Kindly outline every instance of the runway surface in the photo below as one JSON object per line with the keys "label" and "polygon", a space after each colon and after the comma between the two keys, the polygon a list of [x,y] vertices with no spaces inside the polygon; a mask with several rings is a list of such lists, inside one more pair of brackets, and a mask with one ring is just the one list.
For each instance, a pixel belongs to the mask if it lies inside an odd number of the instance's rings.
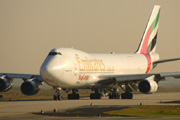
{"label": "runway surface", "polygon": [[[134,98],[131,100],[124,100],[120,99],[116,100],[110,100],[107,98],[103,98],[100,100],[91,100],[87,97],[88,98],[82,98],[79,100],[69,100],[55,101],[51,100],[47,101],[11,101],[3,102],[5,101],[0,101],[0,120],[7,120],[11,119],[16,120],[24,120],[24,119],[28,120],[33,119],[33,120],[40,119],[46,120],[53,119],[51,120],[62,119],[86,119],[88,120],[93,118],[94,119],[99,119],[98,114],[97,112],[97,116],[87,117],[83,116],[82,118],[81,116],[75,117],[67,117],[55,116],[37,115],[32,113],[40,113],[41,109],[42,110],[46,113],[46,112],[50,112],[56,109],[60,112],[82,107],[85,106],[113,106],[124,106],[126,107],[136,105],[140,105],[140,103],[143,103],[143,105],[180,105],[180,92],[175,92],[173,93],[164,93],[144,94],[134,94]],[[124,119],[151,119],[153,118],[148,118],[128,117],[100,117],[107,120],[111,119],[115,119],[119,118]],[[169,119],[180,119],[180,118],[161,118],[166,120]],[[160,118],[154,118],[152,119],[157,119],[159,120]]]}

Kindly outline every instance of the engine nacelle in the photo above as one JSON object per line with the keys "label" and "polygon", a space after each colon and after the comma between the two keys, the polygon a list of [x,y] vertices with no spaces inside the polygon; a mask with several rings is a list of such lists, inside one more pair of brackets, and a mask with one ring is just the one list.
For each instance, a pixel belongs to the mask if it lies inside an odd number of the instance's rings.
{"label": "engine nacelle", "polygon": [[147,94],[156,92],[158,89],[158,84],[153,80],[144,80],[140,82],[138,86],[139,91],[142,93]]}
{"label": "engine nacelle", "polygon": [[9,90],[13,87],[13,85],[11,81],[5,77],[0,77],[0,92],[5,92]]}
{"label": "engine nacelle", "polygon": [[21,88],[21,92],[26,95],[33,95],[39,92],[39,88],[38,84],[34,81],[26,81],[22,83]]}

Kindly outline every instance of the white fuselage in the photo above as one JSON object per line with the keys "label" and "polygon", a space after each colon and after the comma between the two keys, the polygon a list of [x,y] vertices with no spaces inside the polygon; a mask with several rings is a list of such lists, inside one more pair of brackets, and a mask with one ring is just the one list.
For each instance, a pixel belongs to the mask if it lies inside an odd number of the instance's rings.
{"label": "white fuselage", "polygon": [[40,70],[40,74],[44,81],[48,84],[52,86],[60,87],[65,88],[85,88],[104,87],[98,84],[99,79],[98,76],[103,75],[116,75],[133,74],[148,73],[151,69],[152,71],[153,67],[151,63],[154,61],[159,60],[159,55],[157,54],[151,54],[150,57],[145,56],[147,55],[133,53],[135,54],[89,54],[78,50],[67,48],[55,48],[57,49],[53,49],[47,57],[42,65]]}

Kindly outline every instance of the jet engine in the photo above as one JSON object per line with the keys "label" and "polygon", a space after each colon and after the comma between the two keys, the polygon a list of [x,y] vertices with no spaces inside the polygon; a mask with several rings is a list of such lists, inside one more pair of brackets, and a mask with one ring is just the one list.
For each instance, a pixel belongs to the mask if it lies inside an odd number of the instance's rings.
{"label": "jet engine", "polygon": [[5,92],[11,89],[13,85],[12,83],[8,78],[4,77],[0,77],[0,92]]}
{"label": "jet engine", "polygon": [[156,92],[158,88],[158,84],[153,80],[144,80],[140,82],[138,86],[139,91],[142,93],[147,94]]}
{"label": "jet engine", "polygon": [[39,92],[39,86],[36,82],[32,80],[33,81],[26,81],[22,83],[21,88],[21,92],[26,95],[33,95]]}

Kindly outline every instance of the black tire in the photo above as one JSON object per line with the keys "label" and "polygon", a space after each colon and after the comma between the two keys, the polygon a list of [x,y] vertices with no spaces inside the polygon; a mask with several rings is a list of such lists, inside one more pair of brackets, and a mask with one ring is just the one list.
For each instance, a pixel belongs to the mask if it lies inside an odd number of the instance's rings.
{"label": "black tire", "polygon": [[114,97],[115,99],[119,99],[120,97],[119,93],[114,93]]}
{"label": "black tire", "polygon": [[62,96],[60,95],[58,95],[57,98],[58,100],[62,100]]}
{"label": "black tire", "polygon": [[79,99],[80,98],[79,94],[68,94],[68,99],[71,100]]}
{"label": "black tire", "polygon": [[116,99],[120,99],[120,94],[118,93],[116,93]]}
{"label": "black tire", "polygon": [[125,93],[122,93],[121,95],[121,99],[126,99],[126,97]]}
{"label": "black tire", "polygon": [[57,100],[57,96],[55,94],[53,97],[54,100]]}
{"label": "black tire", "polygon": [[90,99],[95,99],[95,94],[93,93],[90,94]]}
{"label": "black tire", "polygon": [[79,94],[75,94],[74,97],[75,99],[79,99],[79,97],[80,99]]}
{"label": "black tire", "polygon": [[95,95],[96,100],[97,99],[101,99],[101,95],[102,94],[98,93],[96,94]]}
{"label": "black tire", "polygon": [[73,98],[72,95],[73,94],[68,94],[68,100],[71,100]]}
{"label": "black tire", "polygon": [[113,99],[113,97],[112,93],[109,93],[109,99]]}
{"label": "black tire", "polygon": [[132,99],[133,98],[133,94],[131,93],[127,93],[127,99]]}
{"label": "black tire", "polygon": [[90,99],[101,99],[101,94],[99,93],[91,93],[90,95]]}

